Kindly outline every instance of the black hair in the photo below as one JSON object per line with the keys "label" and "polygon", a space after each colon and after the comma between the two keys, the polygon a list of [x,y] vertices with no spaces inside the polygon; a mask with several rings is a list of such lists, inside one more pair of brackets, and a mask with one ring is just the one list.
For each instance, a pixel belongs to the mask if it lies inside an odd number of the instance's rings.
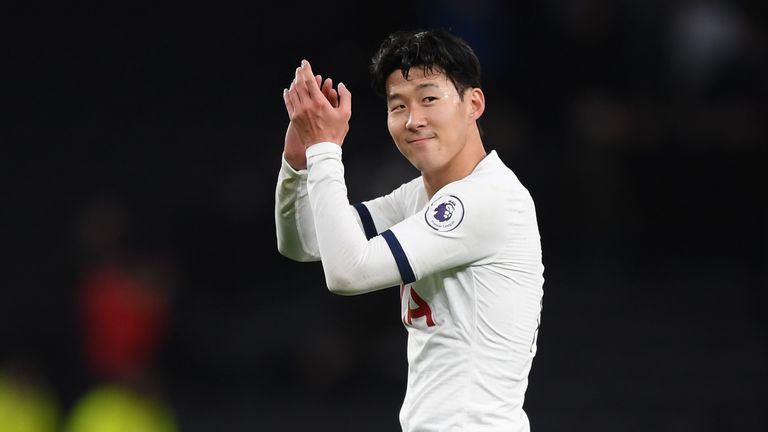
{"label": "black hair", "polygon": [[380,96],[386,97],[386,81],[390,74],[397,70],[401,70],[404,77],[408,79],[410,68],[415,67],[421,67],[425,73],[443,72],[449,80],[453,83],[462,99],[466,88],[479,88],[481,84],[481,69],[479,60],[471,47],[461,38],[445,30],[435,29],[433,30],[399,30],[392,33],[384,40],[372,58],[370,65],[371,83],[374,91]]}

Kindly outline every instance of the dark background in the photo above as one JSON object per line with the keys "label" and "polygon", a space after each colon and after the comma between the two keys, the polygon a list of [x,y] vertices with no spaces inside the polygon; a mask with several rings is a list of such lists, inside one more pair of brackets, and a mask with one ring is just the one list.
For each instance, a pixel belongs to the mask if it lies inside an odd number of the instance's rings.
{"label": "dark background", "polygon": [[344,81],[353,93],[353,117],[344,149],[350,198],[353,202],[384,193],[418,174],[397,152],[386,131],[384,105],[368,87],[367,64],[372,53],[389,30],[436,26],[452,29],[473,44],[482,62],[487,108],[483,121],[486,148],[495,149],[529,189],[538,208],[546,282],[538,355],[531,371],[526,408],[535,431],[679,431],[768,430],[768,372],[766,162],[768,70],[765,6],[733,1],[554,1],[508,2],[484,1],[281,3],[258,6],[78,6],[36,9],[19,2],[8,7],[2,66],[4,72],[0,167],[2,173],[0,362],[17,361],[32,367],[50,384],[64,415],[94,382],[83,361],[83,342],[77,314],[78,285],[92,258],[86,233],[95,209],[103,209],[101,223],[113,227],[121,254],[163,264],[171,289],[170,327],[153,364],[158,385],[184,431],[251,431],[255,430],[398,431],[397,415],[406,383],[405,341],[396,289],[354,297],[337,297],[326,291],[320,263],[294,263],[277,253],[273,218],[274,190],[287,119],[281,96],[301,58],[310,59],[316,72]]}

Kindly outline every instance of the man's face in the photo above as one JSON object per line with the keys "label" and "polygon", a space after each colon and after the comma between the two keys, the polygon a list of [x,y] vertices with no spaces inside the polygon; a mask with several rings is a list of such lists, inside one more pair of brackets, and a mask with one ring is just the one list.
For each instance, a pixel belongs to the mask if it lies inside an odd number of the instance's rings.
{"label": "man's face", "polygon": [[461,152],[467,141],[469,127],[473,123],[471,98],[467,97],[462,100],[452,82],[439,70],[426,74],[420,66],[410,69],[408,81],[403,76],[401,70],[396,70],[388,77],[386,82],[388,117],[388,129],[399,151],[423,174],[429,174],[444,168]]}

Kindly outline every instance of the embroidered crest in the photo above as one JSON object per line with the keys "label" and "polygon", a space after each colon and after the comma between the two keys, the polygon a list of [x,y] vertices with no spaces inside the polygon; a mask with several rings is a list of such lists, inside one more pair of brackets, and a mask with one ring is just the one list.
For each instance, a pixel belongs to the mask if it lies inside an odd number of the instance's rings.
{"label": "embroidered crest", "polygon": [[425,219],[428,225],[439,232],[444,232],[453,230],[460,224],[463,219],[464,213],[464,209],[463,204],[459,198],[453,195],[443,195],[431,201],[431,202],[425,213]]}

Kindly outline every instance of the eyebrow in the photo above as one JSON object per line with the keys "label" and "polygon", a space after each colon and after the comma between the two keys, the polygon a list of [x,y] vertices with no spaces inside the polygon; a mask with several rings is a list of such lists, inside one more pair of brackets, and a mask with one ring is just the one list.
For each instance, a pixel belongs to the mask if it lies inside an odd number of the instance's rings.
{"label": "eyebrow", "polygon": [[[428,87],[434,87],[439,88],[439,87],[436,83],[428,82],[426,83],[419,84],[416,86],[416,90],[421,90]],[[387,94],[387,101],[397,98],[401,97],[401,94],[397,93]]]}

